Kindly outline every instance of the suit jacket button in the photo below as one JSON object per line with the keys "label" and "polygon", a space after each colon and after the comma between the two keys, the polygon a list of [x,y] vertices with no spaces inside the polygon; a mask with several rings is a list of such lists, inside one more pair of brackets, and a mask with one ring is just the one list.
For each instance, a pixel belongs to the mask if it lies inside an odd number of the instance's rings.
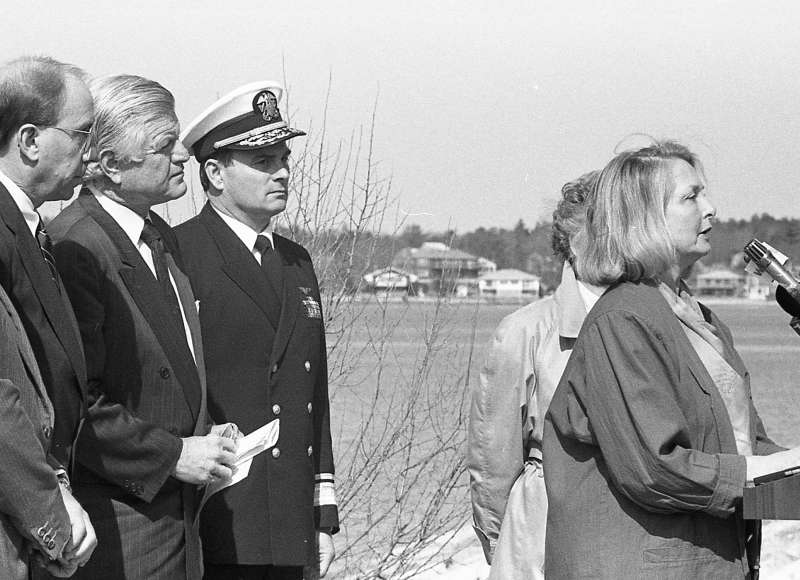
{"label": "suit jacket button", "polygon": [[272,407],[272,411],[274,415],[279,415],[281,412],[281,408],[279,404],[274,404]]}
{"label": "suit jacket button", "polygon": [[159,374],[162,379],[167,379],[171,376],[170,369],[167,367],[161,367],[159,371]]}
{"label": "suit jacket button", "polygon": [[281,453],[279,448],[275,447],[272,450],[272,454],[273,458],[279,458]]}
{"label": "suit jacket button", "polygon": [[55,547],[55,543],[54,540],[51,539],[47,544],[47,546],[49,549],[53,549]]}
{"label": "suit jacket button", "polygon": [[312,404],[310,401],[307,405],[307,410],[309,414],[311,414],[313,409]]}
{"label": "suit jacket button", "polygon": [[43,429],[43,433],[46,439],[50,439],[50,438],[52,434],[52,430],[50,426],[44,426]]}
{"label": "suit jacket button", "polygon": [[307,372],[310,372],[311,368],[311,364],[310,361],[305,361],[304,363],[304,367]]}
{"label": "suit jacket button", "polygon": [[274,364],[273,365],[271,371],[272,373],[276,373],[278,369],[278,364],[276,363]]}
{"label": "suit jacket button", "polygon": [[313,446],[309,445],[307,451],[308,456],[311,456],[313,452]]}
{"label": "suit jacket button", "polygon": [[178,436],[179,432],[177,427],[169,427],[168,432],[173,435],[176,436]]}

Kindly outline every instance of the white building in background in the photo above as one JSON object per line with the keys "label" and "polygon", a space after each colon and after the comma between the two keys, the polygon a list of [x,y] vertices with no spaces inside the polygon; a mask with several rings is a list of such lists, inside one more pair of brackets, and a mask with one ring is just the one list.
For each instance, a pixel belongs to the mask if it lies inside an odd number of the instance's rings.
{"label": "white building in background", "polygon": [[403,294],[409,294],[414,293],[414,285],[418,282],[418,277],[414,274],[395,267],[386,267],[374,271],[364,275],[363,279],[373,292],[385,292]]}
{"label": "white building in background", "polygon": [[744,273],[735,272],[727,268],[714,268],[706,271],[697,275],[695,285],[695,292],[698,296],[727,297],[739,297],[745,295],[745,289],[746,277]]}
{"label": "white building in background", "polygon": [[486,274],[492,273],[497,271],[497,267],[496,263],[486,258],[478,257],[477,259],[479,267],[479,276]]}
{"label": "white building in background", "polygon": [[480,276],[478,281],[480,296],[494,298],[520,298],[537,299],[540,294],[540,277],[517,269],[500,269]]}
{"label": "white building in background", "polygon": [[441,242],[424,242],[420,248],[404,248],[398,251],[392,259],[392,268],[412,273],[418,277],[415,286],[418,294],[427,293],[452,294],[459,297],[474,295],[478,290],[478,280],[480,275],[494,271],[497,265],[490,260],[453,248]]}
{"label": "white building in background", "polygon": [[745,297],[758,300],[766,300],[775,294],[771,283],[762,276],[756,276],[751,274],[745,276],[744,293]]}

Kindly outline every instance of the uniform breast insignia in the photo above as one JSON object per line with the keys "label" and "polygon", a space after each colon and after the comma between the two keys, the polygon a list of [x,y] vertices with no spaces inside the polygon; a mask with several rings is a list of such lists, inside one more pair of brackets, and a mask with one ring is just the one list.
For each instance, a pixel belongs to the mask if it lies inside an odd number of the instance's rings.
{"label": "uniform breast insignia", "polygon": [[305,309],[306,318],[317,319],[321,319],[321,306],[311,294],[311,288],[301,287],[297,287],[303,295],[302,302]]}

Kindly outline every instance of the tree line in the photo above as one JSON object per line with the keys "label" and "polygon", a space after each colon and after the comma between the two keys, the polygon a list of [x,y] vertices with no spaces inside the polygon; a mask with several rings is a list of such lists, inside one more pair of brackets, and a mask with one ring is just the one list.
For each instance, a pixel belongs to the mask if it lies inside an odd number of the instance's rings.
{"label": "tree line", "polygon": [[[425,231],[417,224],[410,224],[394,235],[382,234],[361,235],[356,243],[362,250],[357,249],[350,255],[361,258],[361,263],[350,270],[352,278],[348,285],[354,289],[360,287],[360,276],[372,270],[390,265],[396,252],[405,247],[419,247],[426,242],[442,242],[452,247],[495,262],[498,268],[514,268],[541,276],[544,288],[554,288],[559,282],[561,264],[553,255],[551,248],[551,221],[541,221],[529,228],[521,218],[512,229],[480,226],[473,231],[461,232],[450,230],[441,232]],[[766,213],[746,219],[731,219],[716,223],[711,234],[712,252],[700,262],[706,267],[721,265],[740,269],[742,264],[741,255],[744,245],[754,237],[769,243],[789,256],[800,258],[800,218],[774,218]],[[326,232],[329,236],[347,238],[350,234],[344,229],[337,232]],[[328,256],[334,262],[338,261],[336,256]]]}

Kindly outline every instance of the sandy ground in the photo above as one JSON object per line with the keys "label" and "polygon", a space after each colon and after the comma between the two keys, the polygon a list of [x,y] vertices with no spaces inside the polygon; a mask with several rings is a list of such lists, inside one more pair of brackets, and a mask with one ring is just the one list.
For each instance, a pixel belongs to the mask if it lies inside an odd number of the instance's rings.
{"label": "sandy ground", "polygon": [[[800,521],[769,521],[764,524],[762,558],[762,568],[761,579],[766,580],[800,580]],[[486,564],[478,541],[469,524],[459,531],[445,551],[447,561],[428,573],[418,576],[418,580],[484,580],[488,578],[490,568]]]}

